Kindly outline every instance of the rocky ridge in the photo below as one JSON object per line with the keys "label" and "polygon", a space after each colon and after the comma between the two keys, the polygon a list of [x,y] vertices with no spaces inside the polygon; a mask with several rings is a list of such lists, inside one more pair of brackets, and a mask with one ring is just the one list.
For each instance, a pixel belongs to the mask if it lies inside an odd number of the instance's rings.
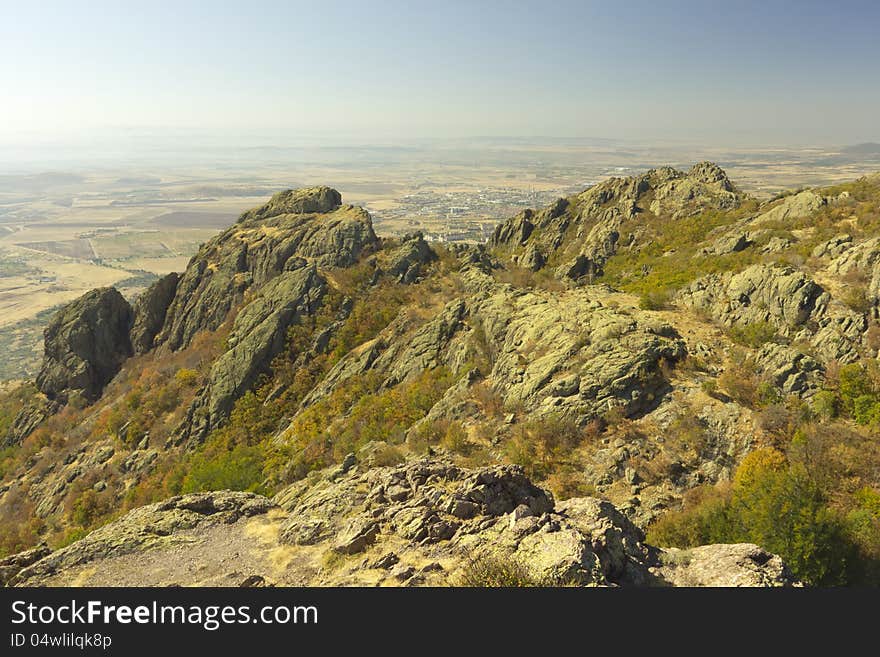
{"label": "rocky ridge", "polygon": [[549,265],[555,265],[554,276],[564,280],[592,280],[601,275],[604,262],[616,252],[621,242],[635,239],[634,235],[623,236],[620,232],[625,221],[644,213],[682,217],[708,209],[732,209],[739,204],[741,197],[723,171],[713,163],[701,162],[686,173],[667,167],[652,170],[642,175],[629,178],[611,178],[570,199],[561,199],[542,211],[526,210],[498,226],[489,242],[491,247],[502,249],[514,263],[533,271],[538,271]]}

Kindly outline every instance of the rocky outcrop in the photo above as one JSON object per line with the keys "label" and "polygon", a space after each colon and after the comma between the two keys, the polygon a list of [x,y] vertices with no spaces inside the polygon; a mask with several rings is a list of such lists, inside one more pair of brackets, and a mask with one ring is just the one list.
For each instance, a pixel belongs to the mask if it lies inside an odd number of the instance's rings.
{"label": "rocky outcrop", "polygon": [[[875,304],[880,302],[880,238],[870,238],[854,245],[852,239],[845,241],[845,236],[841,236],[824,245],[820,245],[817,249],[824,246],[823,255],[832,255],[837,254],[828,264],[826,270],[829,275],[844,278],[851,278],[854,274],[856,279],[863,278],[866,283],[865,291],[868,299]],[[836,246],[835,242],[840,242],[840,246]],[[852,282],[846,284],[851,287]]]}
{"label": "rocky outcrop", "polygon": [[176,439],[199,441],[226,418],[236,400],[253,386],[258,376],[266,372],[272,360],[284,347],[288,328],[305,316],[312,314],[319,304],[326,290],[326,283],[314,266],[303,263],[298,269],[282,273],[261,288],[258,295],[245,306],[237,316],[227,343],[228,349],[216,360],[211,369],[208,383],[190,409],[185,423],[180,429]]}
{"label": "rocky outcrop", "polygon": [[0,586],[5,586],[19,573],[27,567],[51,554],[51,550],[44,542],[36,547],[0,559]]}
{"label": "rocky outcrop", "polygon": [[132,323],[132,308],[114,287],[93,290],[65,306],[54,315],[44,332],[44,357],[42,366],[36,380],[37,386],[51,400],[66,401],[70,394],[77,393],[91,403],[99,397],[105,385],[117,374],[123,363],[133,353],[129,333]]}
{"label": "rocky outcrop", "polygon": [[796,583],[779,559],[752,546],[707,546],[685,552],[660,550],[645,543],[644,534],[610,503],[592,498],[574,498],[559,504],[529,480],[516,465],[466,469],[442,459],[422,459],[391,467],[362,468],[352,456],[343,466],[317,473],[310,485],[303,481],[283,491],[272,501],[254,494],[223,491],[178,497],[135,510],[70,545],[29,564],[12,577],[13,585],[244,585],[255,582],[283,585],[491,585],[493,563],[514,564],[526,582],[545,585],[635,586],[662,585],[778,586]]}
{"label": "rocky outcrop", "polygon": [[598,300],[602,294],[588,287],[562,294],[500,290],[473,306],[471,315],[480,325],[494,351],[493,367],[486,380],[509,404],[521,404],[541,416],[557,416],[583,423],[616,407],[630,416],[645,412],[658,402],[667,387],[659,367],[662,361],[674,362],[685,355],[684,343],[670,326],[637,312],[623,312]]}
{"label": "rocky outcrop", "polygon": [[403,237],[399,246],[389,256],[388,272],[400,282],[406,284],[414,283],[421,277],[424,267],[437,259],[437,255],[426,242],[421,231]]}
{"label": "rocky outcrop", "polygon": [[793,341],[803,340],[812,344],[824,360],[851,361],[858,358],[867,324],[865,317],[839,304],[832,304],[831,296],[817,283],[802,272],[791,267],[764,265],[753,265],[738,273],[728,273],[701,278],[685,288],[677,296],[678,301],[684,306],[707,314],[723,325],[743,327],[764,322],[774,327],[780,335]]}
{"label": "rocky outcrop", "polygon": [[[558,294],[536,289],[527,291],[504,285],[488,284],[476,294],[451,301],[430,320],[417,322],[405,312],[375,339],[348,353],[303,400],[304,408],[327,395],[351,377],[370,372],[381,375],[383,387],[392,387],[423,371],[445,366],[450,372],[462,372],[466,364],[480,356],[488,365],[471,382],[480,379],[508,404],[518,406],[534,418],[563,418],[582,425],[614,408],[629,416],[637,416],[653,408],[669,389],[660,364],[676,362],[686,354],[684,342],[669,325],[637,310],[620,310],[597,300],[608,291],[599,287],[583,287]],[[275,438],[280,444],[294,438],[289,428]],[[443,399],[438,408],[444,408],[452,399]],[[468,392],[452,388],[449,395]]]}
{"label": "rocky outcrop", "polygon": [[157,281],[138,297],[134,305],[133,312],[134,318],[131,333],[131,343],[135,354],[144,354],[153,348],[155,338],[164,324],[167,311],[174,297],[180,277],[179,273],[170,273]]}
{"label": "rocky outcrop", "polygon": [[760,224],[774,222],[783,222],[808,216],[828,204],[828,199],[812,190],[807,190],[786,197],[755,219],[754,224]]}
{"label": "rocky outcrop", "polygon": [[646,211],[658,216],[683,217],[709,209],[732,209],[739,205],[741,197],[722,170],[716,164],[701,162],[686,173],[667,167],[651,170],[638,177],[608,179],[574,197],[559,200],[540,212],[527,210],[499,225],[488,244],[499,253],[507,256],[518,265],[534,271],[553,265],[556,277],[567,280],[590,282],[602,272],[605,261],[616,252],[623,240],[628,244],[637,238],[633,235],[623,236],[621,232],[626,221]]}
{"label": "rocky outcrop", "polygon": [[180,280],[175,297],[168,309],[164,327],[156,339],[156,343],[163,343],[173,350],[187,346],[198,331],[217,329],[225,320],[230,310],[243,301],[245,292],[252,287],[264,285],[283,272],[300,267],[302,259],[319,267],[343,267],[353,265],[365,251],[378,246],[378,239],[373,231],[371,219],[365,209],[337,205],[338,193],[328,188],[317,188],[323,190],[315,196],[310,189],[301,198],[296,191],[244,215],[237,224],[204,245],[193,259]]}
{"label": "rocky outcrop", "polygon": [[6,435],[0,438],[0,447],[8,447],[18,445],[28,436],[56,409],[57,403],[46,400],[39,400],[21,408],[16,415]]}
{"label": "rocky outcrop", "polygon": [[238,218],[238,223],[256,220],[262,220],[284,214],[330,213],[342,205],[342,196],[337,190],[324,186],[291,190],[286,190],[273,195],[267,204],[245,212]]}
{"label": "rocky outcrop", "polygon": [[775,587],[799,585],[780,557],[767,552],[754,544],[724,544],[697,547],[686,550],[667,549],[662,556],[662,566],[655,571],[667,582],[674,586],[689,587]]}

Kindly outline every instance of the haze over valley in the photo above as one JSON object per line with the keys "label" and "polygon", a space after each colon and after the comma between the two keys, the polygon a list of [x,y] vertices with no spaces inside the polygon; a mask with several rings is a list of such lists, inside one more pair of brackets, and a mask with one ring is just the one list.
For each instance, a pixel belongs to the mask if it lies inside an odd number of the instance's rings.
{"label": "haze over valley", "polygon": [[399,236],[421,230],[429,241],[485,242],[497,223],[525,208],[538,208],[613,176],[627,176],[664,164],[684,168],[690,162],[708,159],[720,162],[743,189],[762,199],[787,189],[834,184],[880,169],[880,145],[867,143],[854,147],[790,147],[751,149],[720,149],[685,143],[648,144],[607,139],[486,137],[463,140],[416,140],[348,146],[303,139],[299,145],[230,149],[195,143],[191,149],[172,152],[181,145],[170,142],[156,149],[132,149],[124,159],[112,152],[84,160],[81,149],[52,159],[36,149],[13,161],[0,159],[0,347],[6,355],[0,366],[0,381],[33,377],[42,354],[42,327],[52,310],[92,288],[113,285],[133,299],[161,274],[183,271],[199,245],[233,222],[240,213],[282,189],[329,184],[340,190],[347,202],[367,208],[379,236]]}

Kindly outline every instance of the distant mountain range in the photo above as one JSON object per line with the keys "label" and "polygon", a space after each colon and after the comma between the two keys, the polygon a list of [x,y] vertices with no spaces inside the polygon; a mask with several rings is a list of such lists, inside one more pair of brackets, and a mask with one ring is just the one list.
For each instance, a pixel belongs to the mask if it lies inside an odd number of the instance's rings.
{"label": "distant mountain range", "polygon": [[872,142],[863,143],[847,146],[841,149],[841,152],[853,155],[880,155],[880,143]]}

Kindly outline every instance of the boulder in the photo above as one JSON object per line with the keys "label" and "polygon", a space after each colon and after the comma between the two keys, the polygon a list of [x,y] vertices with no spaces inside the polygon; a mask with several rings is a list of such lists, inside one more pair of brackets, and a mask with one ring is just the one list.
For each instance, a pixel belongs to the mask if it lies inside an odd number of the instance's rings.
{"label": "boulder", "polygon": [[755,225],[773,222],[783,222],[808,216],[828,204],[828,200],[813,190],[806,190],[784,198],[754,220]]}
{"label": "boulder", "polygon": [[406,284],[414,283],[421,277],[424,267],[437,259],[438,257],[425,240],[421,231],[403,237],[399,246],[389,256],[388,272],[400,282]]}
{"label": "boulder", "polygon": [[655,571],[667,582],[674,586],[695,587],[782,587],[800,586],[797,581],[779,556],[769,553],[754,544],[719,544],[698,547],[685,550],[669,549],[662,552],[662,565]]}

